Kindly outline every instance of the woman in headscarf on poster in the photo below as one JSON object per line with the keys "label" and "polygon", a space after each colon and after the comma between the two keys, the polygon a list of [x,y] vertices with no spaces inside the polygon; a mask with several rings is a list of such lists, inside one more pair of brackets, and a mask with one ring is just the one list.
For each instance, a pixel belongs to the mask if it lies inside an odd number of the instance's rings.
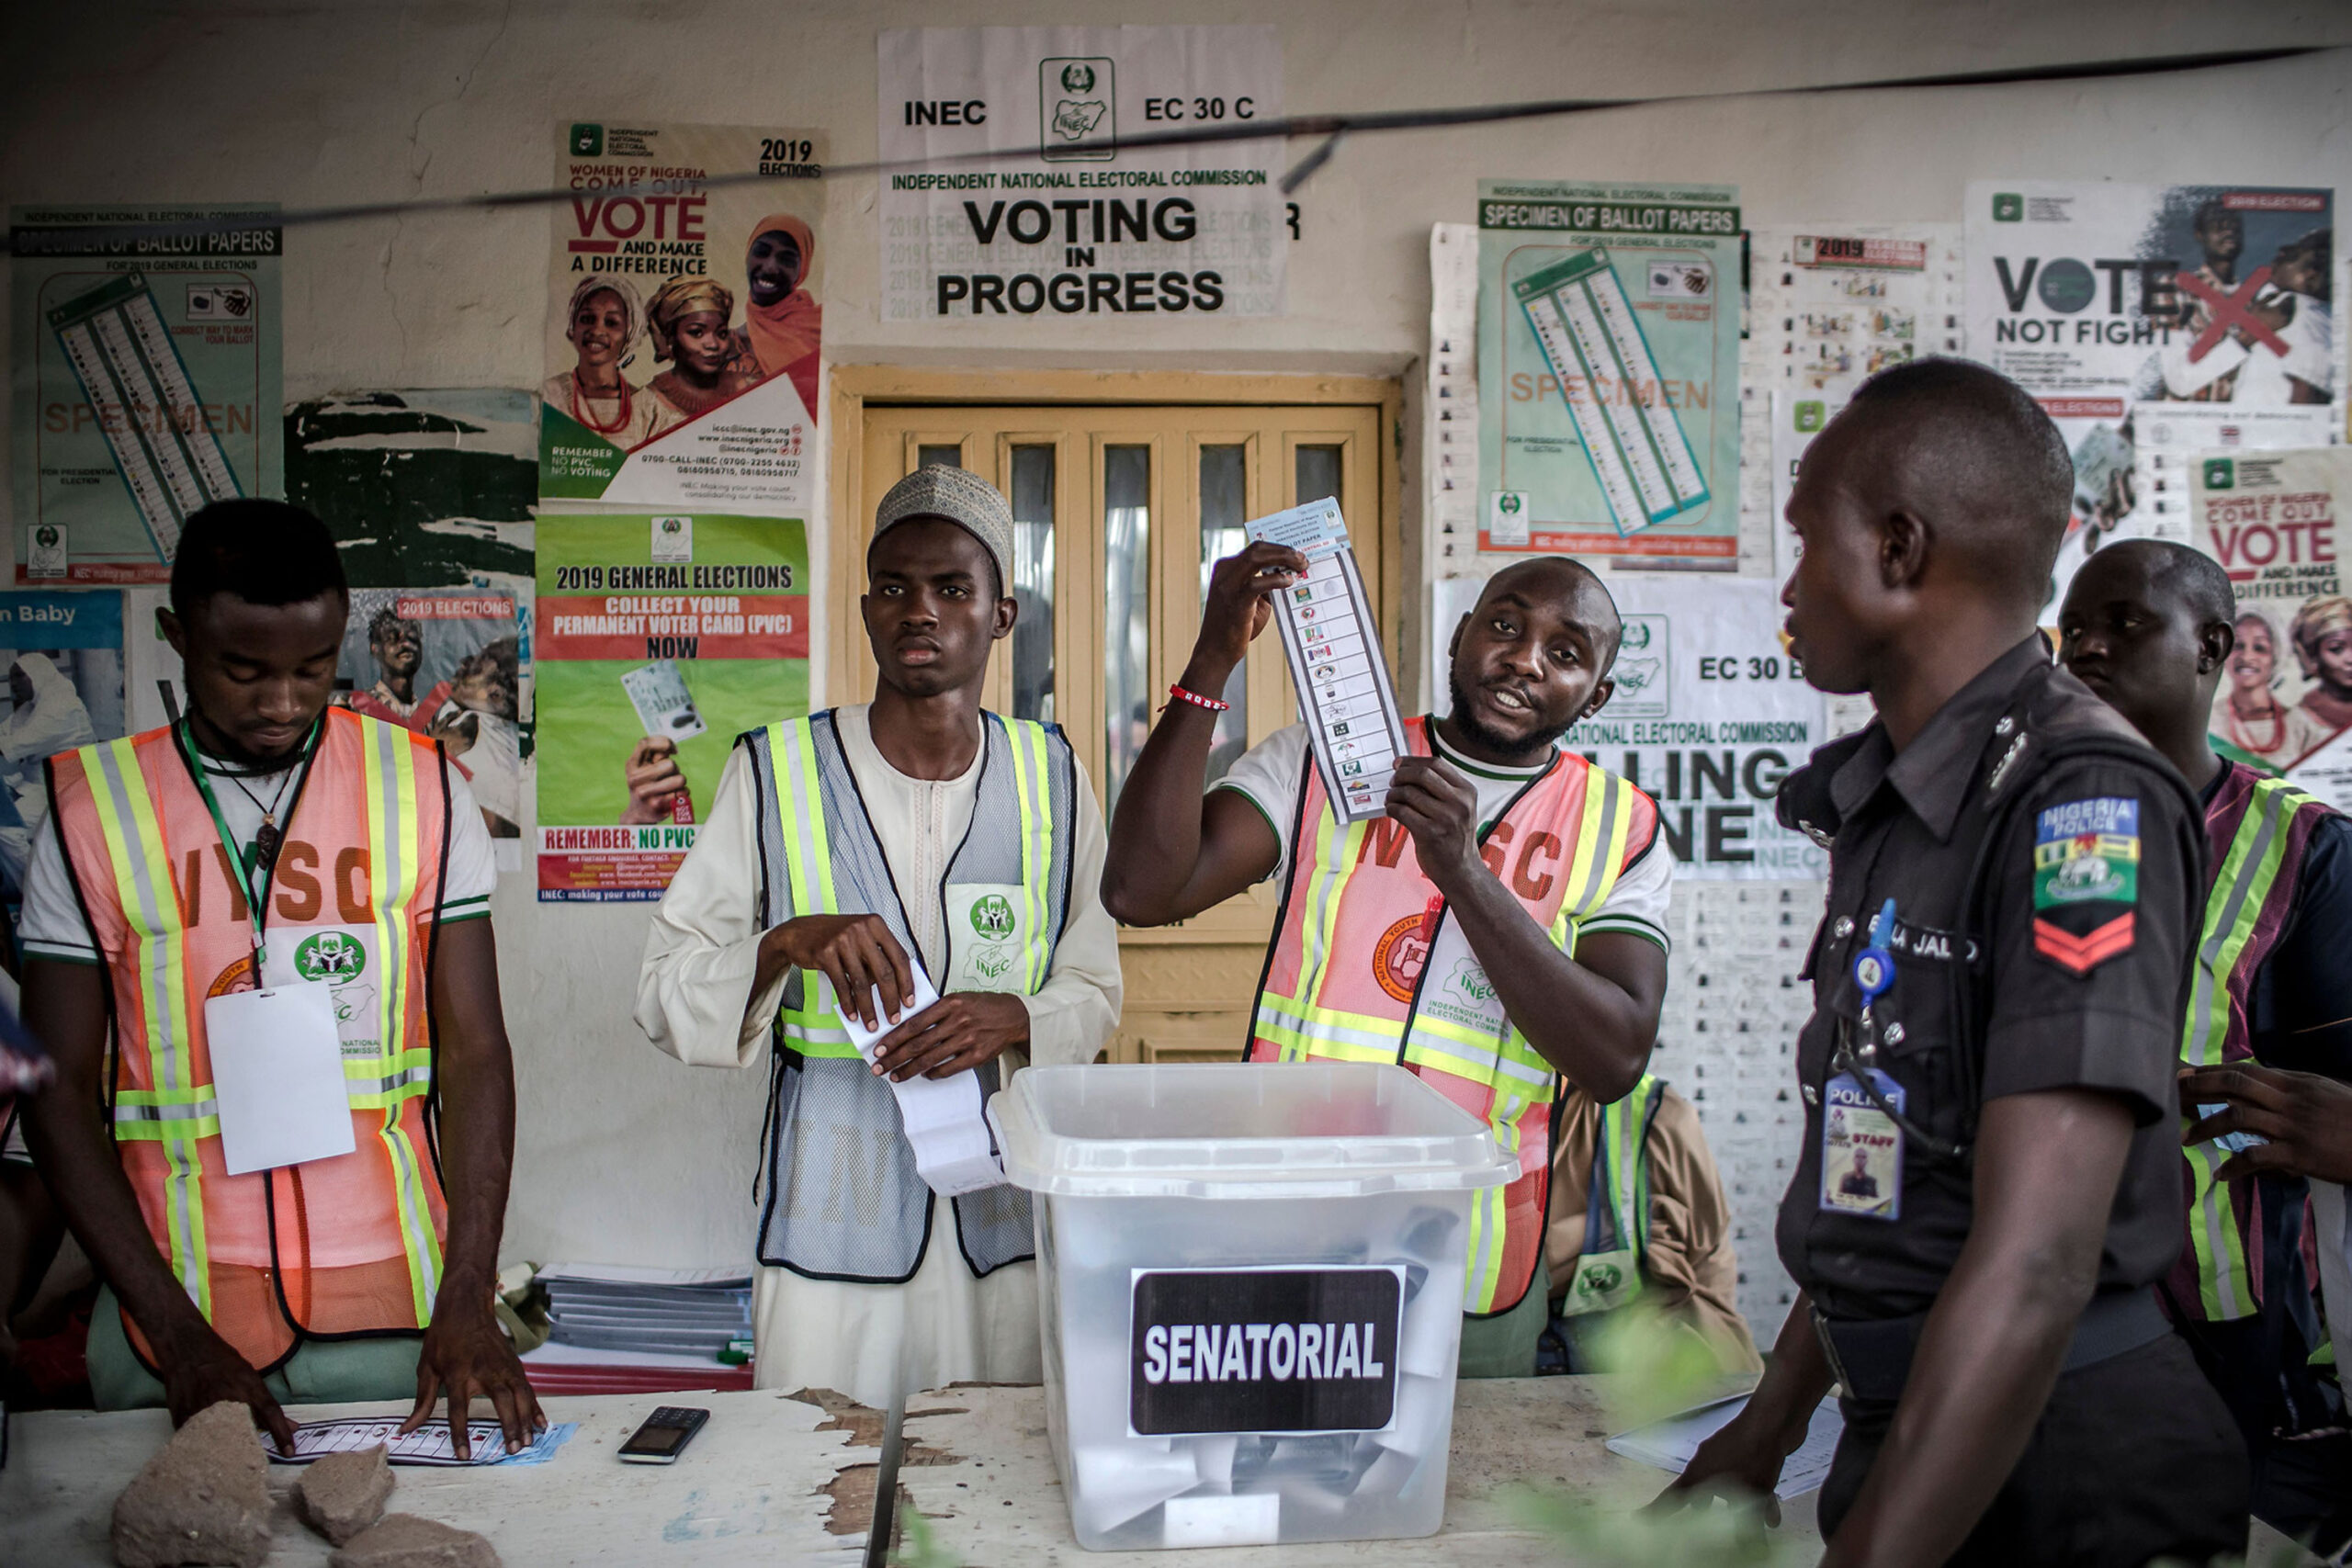
{"label": "woman in headscarf on poster", "polygon": [[2352,727],[2352,600],[2341,595],[2327,595],[2308,600],[2297,613],[2289,634],[2303,673],[2312,683],[2301,696],[2300,705],[2322,722],[2330,735]]}
{"label": "woman in headscarf on poster", "polygon": [[590,276],[576,285],[567,310],[565,336],[576,352],[575,368],[548,378],[541,390],[546,406],[628,452],[684,422],[681,415],[660,399],[632,387],[621,372],[643,327],[643,308],[634,284],[619,276]]}
{"label": "woman in headscarf on poster", "polygon": [[738,364],[756,367],[762,376],[789,378],[812,422],[816,417],[821,307],[803,284],[813,265],[813,233],[808,222],[791,213],[766,216],[753,229],[747,251],[747,321],[736,333]]}
{"label": "woman in headscarf on poster", "polygon": [[2210,731],[2252,763],[2274,771],[2284,770],[2329,738],[2329,728],[2303,706],[2288,705],[2279,698],[2278,637],[2267,615],[2248,608],[2234,622],[2235,642],[2226,666],[2226,680],[2216,695]]}
{"label": "woman in headscarf on poster", "polygon": [[723,405],[764,378],[754,357],[739,354],[728,323],[735,303],[729,288],[709,278],[679,275],[665,280],[648,304],[648,324],[656,359],[671,366],[648,383],[646,392],[661,399],[684,422]]}

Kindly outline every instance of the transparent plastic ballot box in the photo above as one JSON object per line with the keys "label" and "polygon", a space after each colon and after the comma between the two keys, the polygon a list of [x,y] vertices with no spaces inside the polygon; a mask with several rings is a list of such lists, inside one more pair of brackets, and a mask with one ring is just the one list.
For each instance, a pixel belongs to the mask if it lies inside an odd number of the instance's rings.
{"label": "transparent plastic ballot box", "polygon": [[1051,1438],[1078,1541],[1092,1550],[1281,1543],[1429,1536],[1442,1522],[1474,1193],[1516,1178],[1518,1159],[1498,1154],[1486,1124],[1402,1068],[1385,1064],[1031,1066],[989,1105],[1009,1179],[1035,1194],[1046,1397]]}

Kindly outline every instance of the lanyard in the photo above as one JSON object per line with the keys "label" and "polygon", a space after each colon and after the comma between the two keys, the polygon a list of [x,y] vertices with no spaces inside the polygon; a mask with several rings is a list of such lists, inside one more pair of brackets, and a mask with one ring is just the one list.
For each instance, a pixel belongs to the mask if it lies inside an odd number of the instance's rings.
{"label": "lanyard", "polygon": [[[180,738],[220,839],[246,897],[254,930],[253,981],[256,989],[263,987],[268,895],[274,881],[275,855],[265,868],[257,852],[249,863],[227,824],[193,734],[191,718],[180,720]],[[293,795],[297,801],[323,723],[323,715],[313,725],[290,767],[302,772],[293,783]],[[294,806],[289,803],[287,813],[290,823]]]}

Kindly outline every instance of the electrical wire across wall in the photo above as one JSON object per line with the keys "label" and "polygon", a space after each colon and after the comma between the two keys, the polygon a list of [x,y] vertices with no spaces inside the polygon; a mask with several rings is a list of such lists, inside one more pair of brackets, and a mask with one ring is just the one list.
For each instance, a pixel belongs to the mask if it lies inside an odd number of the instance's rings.
{"label": "electrical wire across wall", "polygon": [[[1559,99],[1358,113],[1304,114],[1261,121],[1122,136],[1104,146],[1131,151],[1316,136],[1324,140],[1282,178],[1282,190],[1290,195],[1329,159],[1341,138],[1566,117],[1626,108],[1770,97],[2075,81],[2164,73],[2265,62],[2329,51],[2327,46],[2290,47],[2027,66],[1865,81],[1634,97]],[[150,223],[98,225],[111,236],[125,241],[185,237],[269,227],[283,229],[448,212],[503,210],[560,204],[577,193],[555,188],[293,209],[266,217],[220,216]],[[1035,156],[1029,149],[1004,148],[906,160],[828,164],[821,178],[839,179]],[[708,175],[699,183],[707,189],[765,180],[755,171]]]}

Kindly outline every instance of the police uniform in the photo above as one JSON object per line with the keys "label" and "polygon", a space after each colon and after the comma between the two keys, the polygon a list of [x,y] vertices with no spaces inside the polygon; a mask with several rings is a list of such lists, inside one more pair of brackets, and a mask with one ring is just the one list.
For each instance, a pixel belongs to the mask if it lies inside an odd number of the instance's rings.
{"label": "police uniform", "polygon": [[[2107,1228],[2096,1288],[2023,1458],[1953,1562],[2143,1562],[2163,1552],[2200,1561],[2246,1541],[2246,1458],[2230,1416],[2162,1315],[2151,1287],[2174,1263],[2182,1223],[2176,1072],[2188,961],[2201,899],[2201,817],[2180,776],[2079,682],[2052,666],[2038,636],[2007,651],[1948,702],[1898,756],[1880,724],[1823,748],[1784,784],[1778,812],[1831,850],[1829,902],[1807,963],[1816,1007],[1798,1041],[1806,1139],[1777,1224],[1780,1256],[1808,1297],[1842,1393],[1846,1429],[1818,1509],[1826,1535],[1844,1518],[1884,1439],[1928,1313],[1958,1259],[1973,1224],[1973,1143],[1984,1100],[2005,1095],[2091,1088],[2129,1104],[2136,1128]],[[1874,1181],[1848,1183],[1860,1150]]]}

